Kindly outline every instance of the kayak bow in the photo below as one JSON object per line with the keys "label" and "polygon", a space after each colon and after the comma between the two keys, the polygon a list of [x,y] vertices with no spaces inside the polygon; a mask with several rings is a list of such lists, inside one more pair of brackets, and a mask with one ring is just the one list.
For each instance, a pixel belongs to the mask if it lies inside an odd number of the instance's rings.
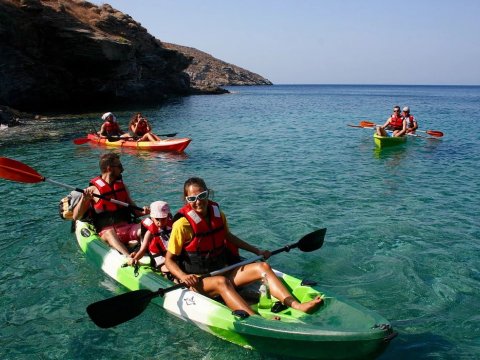
{"label": "kayak bow", "polygon": [[374,132],[373,138],[374,136],[374,141],[377,147],[382,148],[394,146],[398,145],[403,144],[406,142],[407,138],[406,136],[397,137],[389,136],[381,136],[375,133]]}

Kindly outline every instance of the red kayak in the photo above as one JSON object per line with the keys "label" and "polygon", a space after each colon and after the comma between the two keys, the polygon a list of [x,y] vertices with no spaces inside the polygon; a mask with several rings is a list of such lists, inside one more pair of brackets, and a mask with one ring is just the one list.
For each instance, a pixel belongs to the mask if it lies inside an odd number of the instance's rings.
{"label": "red kayak", "polygon": [[152,151],[168,151],[181,152],[185,150],[191,141],[191,138],[178,138],[168,139],[157,141],[144,141],[138,142],[134,140],[127,138],[123,139],[123,138],[108,139],[94,134],[88,134],[87,137],[90,142],[103,146],[112,147],[122,147],[141,150]]}

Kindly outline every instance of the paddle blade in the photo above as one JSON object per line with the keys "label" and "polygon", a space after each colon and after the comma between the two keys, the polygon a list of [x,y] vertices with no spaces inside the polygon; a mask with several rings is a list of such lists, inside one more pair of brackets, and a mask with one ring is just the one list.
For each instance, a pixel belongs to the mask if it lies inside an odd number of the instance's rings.
{"label": "paddle blade", "polygon": [[177,135],[177,133],[169,133],[167,134],[160,134],[157,136],[169,137],[173,137]]}
{"label": "paddle blade", "polygon": [[298,243],[298,247],[301,251],[305,252],[309,252],[314,251],[322,247],[323,245],[326,232],[327,228],[322,228],[308,234],[301,238]]}
{"label": "paddle blade", "polygon": [[85,144],[86,143],[90,141],[88,138],[78,138],[73,140],[74,144],[79,145]]}
{"label": "paddle blade", "polygon": [[32,168],[23,163],[12,159],[1,157],[0,160],[0,177],[8,180],[13,181],[28,183],[36,183],[41,182],[46,179],[38,173]]}
{"label": "paddle blade", "polygon": [[361,121],[360,124],[361,127],[375,127],[376,125],[375,123],[368,121]]}
{"label": "paddle blade", "polygon": [[442,137],[444,136],[443,132],[435,130],[426,130],[428,131],[424,131],[428,134],[435,137]]}
{"label": "paddle blade", "polygon": [[142,313],[148,305],[153,297],[158,295],[154,292],[146,289],[142,289],[126,293],[91,304],[87,308],[87,312],[92,321],[98,326],[102,328],[110,328],[130,320],[136,317]]}

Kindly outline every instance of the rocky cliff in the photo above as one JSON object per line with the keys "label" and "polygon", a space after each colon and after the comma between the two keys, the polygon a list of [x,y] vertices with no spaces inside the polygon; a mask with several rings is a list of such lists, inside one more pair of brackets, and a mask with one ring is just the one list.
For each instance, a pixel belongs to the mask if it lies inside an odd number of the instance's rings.
{"label": "rocky cliff", "polygon": [[193,48],[169,43],[162,43],[166,48],[178,51],[183,54],[192,59],[191,63],[185,71],[189,75],[192,88],[200,89],[212,89],[221,86],[269,85],[273,85],[269,80],[259,75],[232,64],[230,64],[215,58],[211,55]]}
{"label": "rocky cliff", "polygon": [[[157,103],[169,95],[187,95],[192,93],[219,93],[218,85],[235,85],[254,84],[255,80],[246,71],[235,66],[221,62],[197,50],[164,43],[150,35],[137,21],[107,5],[97,6],[83,0],[0,0],[0,104],[26,111],[38,112],[53,111],[68,111],[106,108],[121,105],[145,103]],[[262,78],[259,84],[269,84],[268,80]]]}

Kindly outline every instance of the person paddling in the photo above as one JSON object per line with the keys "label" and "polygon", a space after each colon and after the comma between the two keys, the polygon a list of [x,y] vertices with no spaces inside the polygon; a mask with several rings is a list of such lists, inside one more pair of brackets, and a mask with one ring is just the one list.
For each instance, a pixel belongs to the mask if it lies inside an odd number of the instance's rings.
{"label": "person paddling", "polygon": [[136,113],[132,118],[129,125],[129,130],[134,138],[138,141],[159,141],[162,139],[152,132],[151,124],[148,121],[141,113]]}
{"label": "person paddling", "polygon": [[80,201],[74,209],[73,214],[73,220],[80,220],[87,211],[91,209],[91,216],[95,227],[100,237],[112,247],[125,256],[129,256],[129,252],[126,245],[130,241],[135,240],[139,240],[140,234],[140,224],[132,222],[132,216],[142,216],[148,214],[150,211],[148,207],[144,207],[142,211],[134,210],[133,215],[131,209],[93,196],[93,194],[100,194],[106,197],[115,199],[131,205],[136,206],[131,198],[128,190],[122,179],[123,166],[121,164],[119,155],[115,153],[107,153],[100,156],[99,166],[102,174],[90,180],[89,187],[85,188]]}
{"label": "person paddling", "polygon": [[[377,135],[382,136],[390,136],[397,137],[404,136],[406,132],[406,123],[404,119],[400,113],[400,106],[394,106],[393,113],[382,126],[377,126],[376,129]],[[387,130],[393,131],[392,135],[387,134]]]}
{"label": "person paddling", "polygon": [[127,133],[126,133],[121,130],[114,114],[110,112],[109,112],[102,114],[102,119],[104,122],[102,125],[98,134],[105,137],[129,137],[131,136]]}
{"label": "person paddling", "polygon": [[315,311],[322,303],[323,299],[318,297],[305,303],[301,303],[293,297],[273,271],[268,263],[264,262],[251,263],[234,269],[223,274],[200,279],[197,275],[209,273],[227,266],[227,243],[268,259],[271,254],[266,250],[262,250],[247,243],[230,232],[225,215],[220,209],[218,204],[209,200],[209,190],[203,179],[196,177],[188,179],[184,184],[184,194],[185,204],[175,216],[167,252],[165,265],[174,276],[193,290],[211,297],[220,296],[228,307],[233,310],[242,310],[251,315],[255,314],[246,301],[241,297],[236,288],[252,283],[261,279],[264,272],[268,281],[271,294],[278,299],[285,305],[306,313]]}
{"label": "person paddling", "polygon": [[402,110],[402,115],[406,122],[406,132],[409,133],[415,133],[415,132],[418,128],[418,124],[416,118],[412,115],[410,113],[410,109],[408,106],[404,106]]}

